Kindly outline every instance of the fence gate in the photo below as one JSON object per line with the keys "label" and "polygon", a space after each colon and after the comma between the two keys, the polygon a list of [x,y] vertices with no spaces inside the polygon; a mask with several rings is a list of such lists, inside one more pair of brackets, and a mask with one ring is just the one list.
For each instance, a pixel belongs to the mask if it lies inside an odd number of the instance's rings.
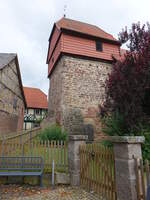
{"label": "fence gate", "polygon": [[114,156],[112,148],[105,147],[103,146],[99,143],[91,143],[93,144],[88,144],[80,146],[80,180],[81,186],[82,186],[90,191],[94,191],[98,194],[103,198],[107,200],[115,200],[117,199],[116,195],[115,184]]}
{"label": "fence gate", "polygon": [[150,161],[146,160],[144,165],[142,159],[135,158],[135,162],[136,174],[136,178],[137,194],[137,199],[140,200],[149,200],[150,198],[150,192],[147,190],[150,190],[148,187],[150,187],[150,169],[149,162]]}

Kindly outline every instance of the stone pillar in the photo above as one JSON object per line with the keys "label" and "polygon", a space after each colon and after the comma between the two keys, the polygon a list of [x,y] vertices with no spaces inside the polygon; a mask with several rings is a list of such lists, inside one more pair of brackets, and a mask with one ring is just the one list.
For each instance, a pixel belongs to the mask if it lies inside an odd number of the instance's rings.
{"label": "stone pillar", "polygon": [[124,137],[117,136],[113,136],[115,137],[111,137],[111,141],[112,141],[114,145],[115,165],[116,186],[117,196],[117,200],[137,200],[136,180],[136,176],[135,167],[134,157],[137,158],[142,158],[141,145],[144,141],[144,137],[138,137],[122,136]]}
{"label": "stone pillar", "polygon": [[69,135],[68,153],[68,163],[70,178],[70,182],[72,186],[79,186],[80,184],[80,160],[79,149],[80,145],[86,144],[85,143],[88,138],[88,136],[86,135]]}

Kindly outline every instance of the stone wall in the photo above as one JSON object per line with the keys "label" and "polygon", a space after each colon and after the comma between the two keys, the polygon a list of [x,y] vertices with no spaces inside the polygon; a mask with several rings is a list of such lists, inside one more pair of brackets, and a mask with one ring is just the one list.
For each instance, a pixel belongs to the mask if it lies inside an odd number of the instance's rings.
{"label": "stone wall", "polygon": [[22,130],[23,126],[24,114],[24,104],[22,95],[19,83],[16,66],[15,60],[13,60],[9,65],[0,70],[0,134],[6,134],[10,132],[14,132],[20,130]]}
{"label": "stone wall", "polygon": [[68,56],[62,56],[54,70],[50,78],[49,101],[49,117],[53,121],[57,121],[67,129],[70,134],[82,134],[85,125],[89,124],[93,127],[95,134],[96,138],[102,137],[103,135],[101,131],[101,124],[98,115],[99,110],[98,105],[103,103],[105,96],[105,81],[108,75],[111,70],[111,64],[98,61],[94,61],[80,58],[76,58]]}
{"label": "stone wall", "polygon": [[52,75],[50,79],[49,97],[48,102],[48,116],[51,123],[52,121],[52,123],[57,121],[57,122],[62,124],[62,101],[63,95],[62,91],[63,87],[62,81],[63,77],[63,73],[64,59],[60,59],[58,63],[53,74]]}

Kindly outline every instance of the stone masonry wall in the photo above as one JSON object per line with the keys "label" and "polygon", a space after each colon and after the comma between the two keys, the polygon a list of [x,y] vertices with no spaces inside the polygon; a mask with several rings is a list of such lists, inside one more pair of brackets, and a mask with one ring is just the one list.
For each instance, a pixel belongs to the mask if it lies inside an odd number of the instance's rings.
{"label": "stone masonry wall", "polygon": [[17,131],[22,130],[23,126],[24,106],[23,98],[21,92],[18,79],[16,65],[14,60],[7,66],[0,70],[0,135],[10,133],[8,132],[13,132]]}
{"label": "stone masonry wall", "polygon": [[58,63],[53,74],[52,75],[50,79],[49,95],[48,104],[48,114],[49,122],[54,123],[56,122],[62,124],[62,100],[63,96],[62,91],[63,86],[62,83],[63,73],[62,75],[64,63],[64,59],[60,59]]}
{"label": "stone masonry wall", "polygon": [[101,125],[100,120],[98,116],[99,108],[98,110],[98,105],[103,103],[105,96],[105,81],[108,75],[111,70],[112,65],[111,64],[98,61],[94,61],[78,58],[67,56],[63,56],[58,63],[53,72],[51,76],[50,82],[49,99],[49,114],[53,109],[53,121],[57,121],[66,128],[69,134],[84,134],[84,129],[85,125],[91,125],[87,127],[94,129],[95,137],[97,139],[103,136],[101,129]]}

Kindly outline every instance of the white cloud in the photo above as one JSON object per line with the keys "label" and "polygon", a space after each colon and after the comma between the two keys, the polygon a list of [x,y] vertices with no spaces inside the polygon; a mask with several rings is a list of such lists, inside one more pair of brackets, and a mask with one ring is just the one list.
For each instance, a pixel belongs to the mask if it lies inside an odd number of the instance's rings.
{"label": "white cloud", "polygon": [[64,12],[64,5],[67,5],[67,9],[66,11],[67,17],[87,22],[88,23],[95,24],[99,26],[117,37],[117,35],[126,25],[130,27],[130,25],[134,22],[140,21],[144,23],[150,19],[150,14],[149,10],[150,4],[149,0],[125,0],[127,1],[119,0],[50,0],[0,0],[0,52],[14,52],[18,53],[19,61],[24,85],[28,86],[39,87],[47,93],[48,89],[47,69],[46,60],[48,43],[48,39],[52,28],[53,23],[63,16]]}

